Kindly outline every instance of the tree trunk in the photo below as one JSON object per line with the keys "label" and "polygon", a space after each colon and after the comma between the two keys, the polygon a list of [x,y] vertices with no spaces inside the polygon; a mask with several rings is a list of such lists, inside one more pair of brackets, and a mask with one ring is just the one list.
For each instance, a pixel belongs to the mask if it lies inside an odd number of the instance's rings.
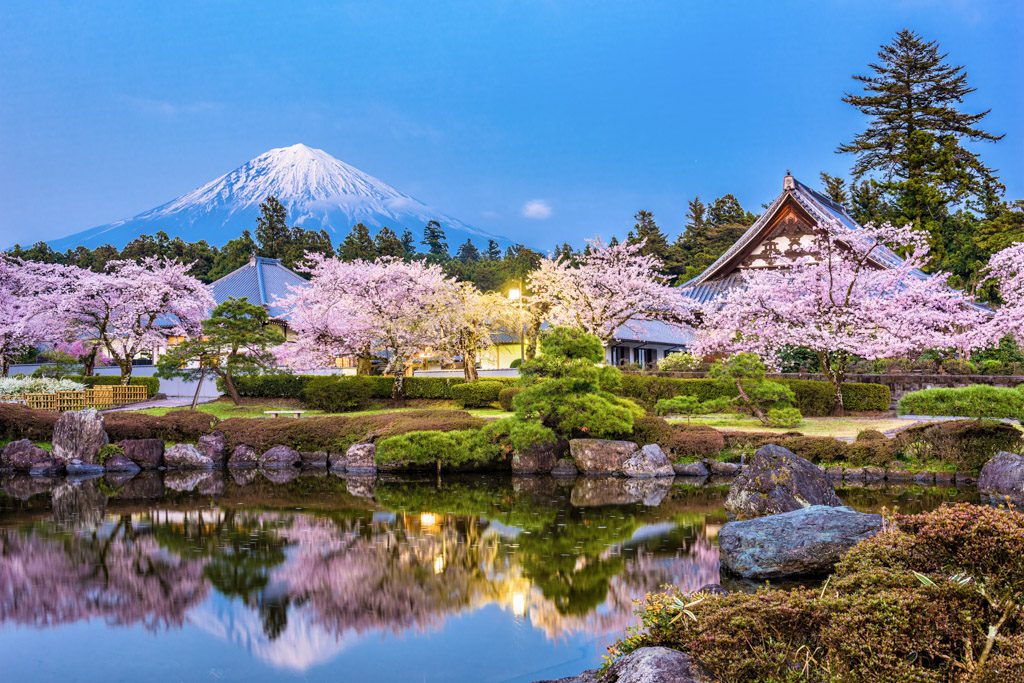
{"label": "tree trunk", "polygon": [[464,350],[463,354],[464,370],[464,379],[468,382],[475,382],[479,378],[476,366],[476,357],[473,350]]}
{"label": "tree trunk", "polygon": [[764,425],[768,425],[768,420],[764,412],[752,401],[742,385],[741,379],[736,379],[736,385],[740,399],[747,405],[755,417]]}
{"label": "tree trunk", "polygon": [[223,375],[225,387],[235,406],[240,405],[240,397],[230,372],[225,372]]}
{"label": "tree trunk", "polygon": [[372,374],[372,356],[369,354],[359,354],[357,358],[356,375],[368,375]]}
{"label": "tree trunk", "polygon": [[404,397],[404,380],[405,366],[403,362],[397,362],[394,369],[395,377],[392,392],[392,399],[398,400]]}
{"label": "tree trunk", "polygon": [[200,375],[193,397],[190,407],[191,410],[195,410],[197,405],[198,400],[203,381],[205,377],[206,370],[207,369],[203,368]]}
{"label": "tree trunk", "polygon": [[830,358],[827,353],[819,353],[819,362],[821,369],[827,380],[832,384],[833,394],[832,416],[841,416],[845,415],[845,408],[842,393],[842,384],[845,378],[845,359],[838,358],[834,360]]}
{"label": "tree trunk", "polygon": [[0,359],[0,373],[4,378],[9,376],[10,363],[7,357],[5,356]]}
{"label": "tree trunk", "polygon": [[83,370],[82,372],[83,376],[88,377],[93,376],[99,348],[98,345],[94,345],[86,356],[82,360],[83,366]]}
{"label": "tree trunk", "polygon": [[525,360],[531,360],[535,358],[537,354],[538,340],[541,325],[540,321],[532,321],[527,328],[525,354]]}
{"label": "tree trunk", "polygon": [[121,371],[120,384],[125,386],[129,385],[133,369],[133,365],[131,357],[117,362]]}

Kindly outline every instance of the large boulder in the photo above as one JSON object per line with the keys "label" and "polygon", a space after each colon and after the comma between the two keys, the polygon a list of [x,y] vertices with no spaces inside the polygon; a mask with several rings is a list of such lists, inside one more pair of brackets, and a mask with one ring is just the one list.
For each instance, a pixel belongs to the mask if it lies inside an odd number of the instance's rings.
{"label": "large boulder", "polygon": [[110,456],[103,462],[103,467],[107,472],[126,473],[136,473],[141,470],[140,466],[124,454],[120,453],[116,453]]}
{"label": "large boulder", "polygon": [[199,451],[211,459],[215,467],[219,468],[224,466],[227,458],[226,441],[225,435],[221,430],[216,430],[210,433],[200,436],[197,442],[197,447]]}
{"label": "large boulder", "polygon": [[648,444],[643,447],[623,463],[622,472],[626,477],[642,479],[646,478],[673,477],[675,472],[671,463],[661,447],[655,444]]}
{"label": "large boulder", "polygon": [[1024,503],[1024,456],[1003,451],[999,452],[984,465],[977,481],[979,492],[992,499],[1003,499],[1007,498],[1016,503]]}
{"label": "large boulder", "polygon": [[297,450],[285,445],[277,445],[267,450],[260,456],[259,465],[261,468],[271,470],[278,470],[290,468],[295,468],[301,465],[301,456]]}
{"label": "large boulder", "polygon": [[743,521],[727,522],[718,533],[721,563],[729,571],[742,577],[754,579],[773,579],[792,576],[815,575],[828,572],[850,547],[878,532],[882,527],[882,515],[861,513],[845,507],[816,505],[789,512]]}
{"label": "large boulder", "polygon": [[209,470],[215,468],[215,463],[209,456],[202,452],[194,444],[175,444],[166,450],[164,457],[165,464],[169,469],[190,470]]}
{"label": "large boulder", "polygon": [[146,439],[132,439],[119,441],[117,445],[121,447],[126,457],[145,470],[156,469],[163,466],[165,446],[163,439],[148,438]]}
{"label": "large boulder", "polygon": [[234,448],[227,462],[228,469],[255,469],[259,464],[260,457],[258,452],[250,446],[242,444]]}
{"label": "large boulder", "polygon": [[553,444],[546,444],[533,447],[513,454],[511,460],[511,466],[513,474],[543,474],[550,473],[554,468],[558,460],[557,446]]}
{"label": "large boulder", "polygon": [[55,472],[62,468],[62,464],[55,459],[51,453],[37,446],[31,441],[27,439],[9,442],[0,452],[0,469],[10,469],[21,472],[28,472],[34,470],[38,472],[45,470]]}
{"label": "large boulder", "polygon": [[702,461],[697,461],[688,463],[678,463],[673,465],[673,469],[675,476],[702,478],[709,476],[709,470],[706,464]]}
{"label": "large boulder", "polygon": [[646,647],[637,649],[613,662],[603,673],[599,670],[588,670],[578,676],[537,683],[706,683],[712,680],[688,655],[680,651],[664,647]]}
{"label": "large boulder", "polygon": [[70,411],[62,413],[55,423],[52,439],[54,457],[66,465],[76,459],[88,465],[95,463],[99,450],[110,442],[104,428],[103,415],[94,409],[79,411]]}
{"label": "large boulder", "polygon": [[725,505],[727,511],[737,519],[745,519],[787,512],[815,505],[837,506],[842,505],[826,473],[816,465],[780,446],[770,444],[760,448],[749,460],[730,488]]}
{"label": "large boulder", "polygon": [[375,459],[375,443],[358,443],[350,446],[344,454],[332,454],[330,461],[330,467],[335,470],[354,473],[371,474],[375,473],[377,469]]}
{"label": "large boulder", "polygon": [[550,474],[557,477],[574,477],[578,474],[578,470],[573,460],[567,457],[563,457],[558,459],[551,470]]}
{"label": "large boulder", "polygon": [[574,439],[569,441],[570,453],[579,472],[586,475],[610,475],[621,474],[624,463],[637,453],[638,447],[634,442],[613,440],[593,439]]}
{"label": "large boulder", "polygon": [[738,463],[727,462],[710,459],[706,459],[705,463],[709,471],[712,476],[729,477],[737,476],[742,470],[742,466]]}

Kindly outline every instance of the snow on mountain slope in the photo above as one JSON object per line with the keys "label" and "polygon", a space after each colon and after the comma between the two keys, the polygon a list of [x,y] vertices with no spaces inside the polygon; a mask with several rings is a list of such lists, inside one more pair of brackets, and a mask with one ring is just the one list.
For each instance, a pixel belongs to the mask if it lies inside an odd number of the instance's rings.
{"label": "snow on mountain slope", "polygon": [[91,248],[107,243],[119,248],[141,234],[153,234],[159,230],[188,241],[204,240],[218,246],[237,236],[245,229],[254,230],[261,202],[269,195],[277,197],[288,209],[289,223],[309,229],[326,229],[337,244],[355,223],[361,222],[374,230],[386,225],[399,233],[408,227],[419,240],[424,226],[429,220],[437,220],[444,228],[452,248],[469,238],[482,247],[488,239],[494,239],[504,246],[512,243],[509,239],[491,234],[462,222],[435,209],[321,150],[297,143],[289,147],[272,149],[230,172],[162,205],[128,219],[92,228],[48,242],[54,249],[63,250],[81,245]]}

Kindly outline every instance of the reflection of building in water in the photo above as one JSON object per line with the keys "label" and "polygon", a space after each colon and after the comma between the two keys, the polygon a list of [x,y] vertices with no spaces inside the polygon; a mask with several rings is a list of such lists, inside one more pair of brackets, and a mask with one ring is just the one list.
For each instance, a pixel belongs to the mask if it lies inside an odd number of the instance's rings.
{"label": "reflection of building in water", "polygon": [[[0,621],[41,626],[97,617],[119,624],[141,623],[150,628],[177,628],[186,623],[246,649],[260,660],[299,672],[331,659],[369,632],[395,633],[436,630],[451,616],[496,604],[512,618],[527,620],[554,641],[573,634],[612,635],[635,623],[632,601],[668,582],[690,590],[718,579],[718,550],[707,540],[702,515],[688,523],[666,522],[648,509],[628,507],[573,508],[515,501],[515,506],[500,513],[455,515],[430,510],[384,515],[358,510],[321,515],[293,512],[264,512],[226,507],[180,511],[165,509],[101,519],[97,533],[36,526],[0,531]],[[648,515],[656,524],[643,523],[640,514]]]}

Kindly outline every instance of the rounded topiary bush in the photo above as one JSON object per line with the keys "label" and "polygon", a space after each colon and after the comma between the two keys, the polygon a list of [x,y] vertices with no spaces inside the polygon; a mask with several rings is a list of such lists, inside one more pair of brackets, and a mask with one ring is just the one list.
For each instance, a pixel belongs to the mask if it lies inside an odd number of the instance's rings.
{"label": "rounded topiary bush", "polygon": [[914,425],[903,430],[894,438],[895,446],[900,452],[911,453],[922,459],[935,459],[955,466],[958,471],[977,473],[990,458],[1000,451],[1016,452],[1022,446],[1022,434],[1014,425],[990,420],[957,420],[944,422],[934,422]]}
{"label": "rounded topiary bush", "polygon": [[886,440],[887,438],[885,434],[878,430],[870,429],[858,432],[855,439],[856,442],[864,442]]}
{"label": "rounded topiary bush", "polygon": [[507,386],[503,382],[482,380],[481,381],[457,384],[452,385],[451,390],[453,399],[463,408],[482,408],[492,406],[499,401],[500,392]]}
{"label": "rounded topiary bush", "polygon": [[706,426],[673,425],[659,417],[646,416],[635,419],[632,439],[641,445],[653,443],[659,445],[670,459],[676,461],[709,457],[715,456],[725,448],[725,440],[721,432]]}
{"label": "rounded topiary bush", "polygon": [[346,377],[316,377],[307,382],[301,392],[302,400],[311,408],[331,412],[347,412],[360,409],[366,406],[373,395],[376,383],[372,378],[358,375]]}
{"label": "rounded topiary bush", "polygon": [[522,391],[522,387],[505,387],[499,393],[498,398],[498,402],[502,409],[506,411],[513,411],[513,401],[516,395]]}

